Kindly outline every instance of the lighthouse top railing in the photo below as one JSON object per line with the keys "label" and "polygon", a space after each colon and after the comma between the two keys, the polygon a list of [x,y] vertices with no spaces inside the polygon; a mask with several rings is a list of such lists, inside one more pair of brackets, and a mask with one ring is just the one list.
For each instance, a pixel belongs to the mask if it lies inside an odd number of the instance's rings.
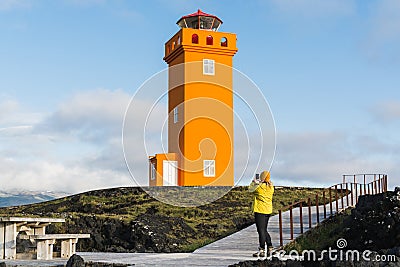
{"label": "lighthouse top railing", "polygon": [[194,13],[184,16],[178,20],[177,25],[182,28],[188,28],[205,30],[218,31],[219,28],[223,22],[217,16],[210,14],[208,14],[198,9],[198,11]]}

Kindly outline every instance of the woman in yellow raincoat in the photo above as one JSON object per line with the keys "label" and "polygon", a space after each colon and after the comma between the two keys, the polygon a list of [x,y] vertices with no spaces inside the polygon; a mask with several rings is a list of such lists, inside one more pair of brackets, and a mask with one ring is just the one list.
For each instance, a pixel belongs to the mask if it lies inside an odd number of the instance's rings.
{"label": "woman in yellow raincoat", "polygon": [[267,244],[267,255],[269,256],[273,249],[271,238],[267,230],[269,219],[271,215],[273,207],[272,206],[272,200],[274,192],[274,187],[271,181],[270,177],[270,173],[267,171],[263,171],[260,175],[259,179],[254,179],[250,185],[248,189],[254,193],[253,206],[253,210],[255,218],[256,226],[259,238],[259,251],[253,254],[254,257],[264,257],[266,249],[265,248],[265,244]]}

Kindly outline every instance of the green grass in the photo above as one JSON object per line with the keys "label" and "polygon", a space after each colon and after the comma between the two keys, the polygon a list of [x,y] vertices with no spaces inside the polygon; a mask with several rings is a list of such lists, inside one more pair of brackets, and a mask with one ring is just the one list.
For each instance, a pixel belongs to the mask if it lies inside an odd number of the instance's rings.
{"label": "green grass", "polygon": [[215,241],[214,239],[210,238],[205,238],[200,240],[193,239],[195,240],[189,240],[189,243],[182,246],[181,247],[181,251],[184,252],[192,252],[197,249],[204,246],[209,244]]}

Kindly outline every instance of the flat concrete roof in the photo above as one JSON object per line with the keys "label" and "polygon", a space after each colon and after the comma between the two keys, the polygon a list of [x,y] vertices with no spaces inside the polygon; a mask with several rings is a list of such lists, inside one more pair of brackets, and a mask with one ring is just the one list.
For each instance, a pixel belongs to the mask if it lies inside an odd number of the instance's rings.
{"label": "flat concrete roof", "polygon": [[38,223],[64,223],[65,221],[65,219],[59,218],[41,218],[23,217],[0,217],[0,222],[17,222],[21,223],[25,222],[27,223],[31,222]]}
{"label": "flat concrete roof", "polygon": [[90,234],[47,234],[45,235],[28,235],[27,238],[42,240],[57,239],[65,239],[84,238],[90,238]]}

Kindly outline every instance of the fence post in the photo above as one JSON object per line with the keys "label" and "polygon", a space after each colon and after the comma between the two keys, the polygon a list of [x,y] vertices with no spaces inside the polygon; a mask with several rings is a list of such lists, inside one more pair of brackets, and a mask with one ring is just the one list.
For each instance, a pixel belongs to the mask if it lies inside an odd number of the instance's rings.
{"label": "fence post", "polygon": [[382,181],[382,192],[386,191],[384,189],[385,180],[385,176],[383,174]]}
{"label": "fence post", "polygon": [[318,224],[320,223],[319,216],[319,200],[318,202],[319,198],[318,194],[316,194],[316,209],[317,223]]}
{"label": "fence post", "polygon": [[332,208],[333,210],[332,203],[332,196],[331,187],[329,187],[329,197],[330,211],[330,216],[332,216]]}
{"label": "fence post", "polygon": [[344,209],[344,201],[343,188],[343,184],[340,184],[341,198],[342,209]]}
{"label": "fence post", "polygon": [[325,190],[323,190],[323,201],[324,215],[324,219],[326,219],[326,201]]}
{"label": "fence post", "polygon": [[382,192],[385,192],[384,187],[385,176],[383,174],[382,181]]}
{"label": "fence post", "polygon": [[385,192],[387,192],[388,188],[388,184],[387,175],[385,175]]}
{"label": "fence post", "polygon": [[380,178],[380,174],[377,180],[377,194],[379,194],[379,193],[380,187],[379,189],[380,185],[379,187],[380,183],[379,182]]}
{"label": "fence post", "polygon": [[367,194],[366,187],[366,176],[364,173],[364,195]]}
{"label": "fence post", "polygon": [[373,195],[376,194],[376,181],[373,181],[372,186],[372,193]]}
{"label": "fence post", "polygon": [[370,184],[369,182],[367,188],[368,186],[368,195],[370,195]]}
{"label": "fence post", "polygon": [[354,188],[353,184],[354,185],[353,183],[350,183],[352,193],[351,194],[351,205],[354,206],[354,191],[353,186]]}
{"label": "fence post", "polygon": [[349,196],[348,183],[346,183],[346,189],[345,187],[346,191],[346,199],[347,205],[346,205],[348,208],[349,204]]}
{"label": "fence post", "polygon": [[379,178],[378,181],[378,193],[381,193],[381,178]]}
{"label": "fence post", "polygon": [[360,196],[364,195],[363,194],[362,188],[362,184],[359,184],[360,188]]}
{"label": "fence post", "polygon": [[280,244],[281,248],[283,245],[283,237],[282,222],[282,212],[283,211],[279,210],[279,228]]}
{"label": "fence post", "polygon": [[355,198],[356,201],[356,205],[358,202],[358,190],[357,192],[358,188],[357,184],[354,184],[356,196],[356,200]]}
{"label": "fence post", "polygon": [[386,192],[386,188],[385,190],[386,184],[386,178],[384,174],[382,182],[383,184],[383,192]]}
{"label": "fence post", "polygon": [[337,214],[339,210],[338,195],[338,189],[336,184],[335,187],[335,194],[336,208],[336,212]]}
{"label": "fence post", "polygon": [[378,194],[379,193],[379,189],[378,184],[379,179],[377,179],[376,182],[376,191],[375,189],[376,193],[374,194]]}
{"label": "fence post", "polygon": [[289,208],[290,220],[290,240],[293,240],[294,239],[293,230],[293,215],[292,210],[293,208],[291,204]]}
{"label": "fence post", "polygon": [[385,185],[386,187],[385,181],[386,179],[384,174],[383,176],[382,183],[383,185],[382,186],[383,192],[386,192]]}
{"label": "fence post", "polygon": [[303,233],[303,214],[302,210],[303,206],[301,201],[299,205],[300,211],[300,231],[302,235]]}
{"label": "fence post", "polygon": [[311,212],[311,200],[312,199],[308,198],[308,209],[309,213],[308,211],[309,215],[309,227],[311,230],[312,225]]}

